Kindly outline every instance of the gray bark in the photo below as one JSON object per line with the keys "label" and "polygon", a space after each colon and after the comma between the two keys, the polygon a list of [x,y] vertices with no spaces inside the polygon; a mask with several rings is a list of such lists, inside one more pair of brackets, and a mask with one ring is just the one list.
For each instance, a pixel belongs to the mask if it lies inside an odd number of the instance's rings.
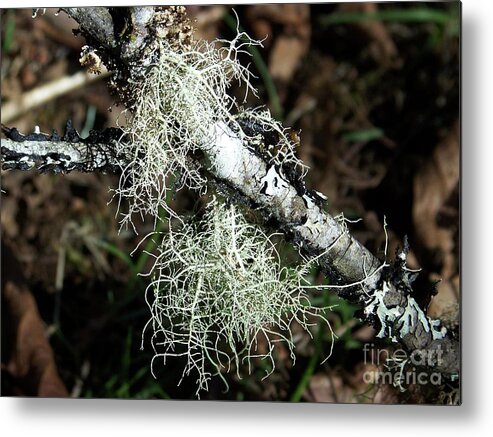
{"label": "gray bark", "polygon": [[68,8],[60,8],[64,11],[77,22],[86,35],[90,35],[94,39],[103,47],[107,49],[112,49],[116,48],[116,41],[114,33],[114,23],[108,8],[104,7]]}

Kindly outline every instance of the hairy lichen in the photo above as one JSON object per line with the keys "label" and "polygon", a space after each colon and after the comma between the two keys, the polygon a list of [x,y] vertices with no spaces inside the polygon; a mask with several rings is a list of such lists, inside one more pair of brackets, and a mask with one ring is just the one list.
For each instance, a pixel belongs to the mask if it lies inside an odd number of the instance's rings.
{"label": "hairy lichen", "polygon": [[[197,377],[197,392],[208,389],[208,380],[215,374],[221,375],[234,368],[238,373],[242,362],[250,365],[253,357],[271,360],[271,373],[274,368],[273,350],[280,341],[287,346],[294,361],[294,340],[292,336],[292,324],[297,323],[310,333],[309,327],[319,320],[327,322],[323,315],[323,310],[312,306],[306,292],[308,264],[293,268],[282,266],[280,257],[270,235],[266,235],[258,225],[248,223],[236,208],[213,201],[202,222],[188,224],[162,239],[152,270],[153,279],[148,288],[148,302],[152,315],[147,327],[152,333],[152,342],[156,354],[154,360],[161,359],[165,364],[170,357],[184,356],[188,360],[182,376],[193,374]],[[267,350],[260,350],[258,343],[262,336],[268,344]],[[161,234],[152,238],[161,238]]]}
{"label": "hairy lichen", "polygon": [[[167,234],[152,234],[148,238],[160,239],[147,295],[152,316],[146,328],[152,330],[152,342],[156,353],[153,362],[160,357],[164,363],[171,357],[184,356],[188,360],[182,376],[196,373],[198,391],[207,389],[211,374],[221,375],[233,368],[238,372],[244,360],[249,363],[255,357],[271,360],[274,368],[273,351],[276,343],[285,342],[294,360],[291,326],[295,321],[306,329],[323,314],[322,310],[312,307],[306,293],[306,265],[290,269],[283,267],[271,237],[258,226],[248,223],[238,210],[213,202],[201,223],[185,223],[166,203],[167,193],[177,188],[170,181],[179,180],[182,187],[204,193],[207,187],[197,159],[191,166],[191,158],[218,149],[234,154],[236,149],[230,146],[233,141],[264,149],[257,151],[273,166],[281,168],[288,166],[303,174],[304,167],[296,157],[295,145],[285,129],[264,109],[244,111],[227,90],[233,81],[243,84],[247,92],[256,92],[250,84],[250,71],[238,61],[239,54],[247,54],[246,46],[258,43],[239,32],[232,41],[198,42],[188,38],[182,42],[175,32],[160,31],[150,59],[154,60],[144,68],[132,89],[133,97],[128,109],[126,123],[122,128],[124,134],[117,147],[117,153],[127,157],[116,196],[129,201],[129,209],[123,213],[122,224],[132,224],[133,214],[147,215],[157,221],[163,208],[169,218],[180,218],[182,227],[171,226]],[[235,167],[235,155],[222,161],[216,173],[233,173],[243,170]],[[245,128],[245,118],[259,125],[263,134],[259,136]],[[258,348],[259,337],[264,337],[269,347],[264,352]]]}
{"label": "hairy lichen", "polygon": [[228,123],[232,118],[230,113],[236,102],[226,93],[232,80],[239,80],[249,84],[249,71],[238,62],[237,58],[243,46],[238,37],[227,45],[217,48],[214,44],[203,41],[197,42],[181,51],[171,46],[166,38],[161,39],[158,61],[147,68],[146,79],[133,90],[137,96],[135,106],[131,108],[126,125],[122,128],[126,134],[125,140],[120,143],[120,152],[130,157],[130,163],[123,169],[118,194],[131,200],[130,210],[124,217],[123,222],[131,222],[132,213],[142,213],[157,217],[159,209],[163,207],[173,214],[164,201],[168,190],[170,177],[180,177],[190,189],[205,189],[205,181],[198,171],[189,165],[188,159],[196,150],[215,142],[214,127],[218,122]]}

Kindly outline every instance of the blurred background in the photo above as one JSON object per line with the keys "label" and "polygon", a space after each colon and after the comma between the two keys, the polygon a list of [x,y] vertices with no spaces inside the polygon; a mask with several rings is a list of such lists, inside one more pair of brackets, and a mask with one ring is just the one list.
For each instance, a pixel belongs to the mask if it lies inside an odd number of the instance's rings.
{"label": "blurred background", "polygon": [[[389,226],[389,254],[393,254],[408,235],[412,250],[409,257],[411,266],[423,268],[415,298],[427,307],[435,284],[438,292],[428,309],[431,315],[442,318],[451,330],[458,328],[460,229],[459,191],[460,3],[410,3],[298,4],[235,6],[241,27],[254,38],[263,40],[264,48],[252,48],[250,62],[261,101],[250,98],[245,106],[265,104],[284,125],[292,127],[300,139],[299,156],[310,168],[306,184],[328,196],[327,211],[361,221],[350,226],[355,236],[376,255],[382,257],[385,245],[384,216]],[[140,240],[133,232],[119,229],[116,204],[109,189],[118,185],[118,175],[72,173],[67,175],[39,174],[35,172],[2,171],[2,374],[1,391],[4,396],[64,396],[98,398],[155,398],[194,399],[195,378],[187,378],[177,387],[184,363],[179,360],[154,367],[157,379],[152,378],[149,367],[153,354],[149,338],[145,338],[141,350],[141,334],[150,313],[143,297],[148,279],[136,276],[151,262],[142,249],[129,256]],[[69,118],[83,138],[93,129],[115,126],[120,109],[107,89],[105,75],[88,77],[80,74],[79,54],[85,40],[72,34],[77,25],[63,13],[48,9],[45,15],[32,19],[32,10],[1,10],[1,75],[2,123],[28,134],[38,125],[42,132],[62,131]],[[456,387],[409,387],[404,393],[391,386],[364,381],[363,374],[375,365],[364,361],[363,345],[372,343],[383,349],[391,346],[375,339],[375,331],[355,318],[357,308],[330,294],[313,296],[314,303],[338,305],[327,315],[338,337],[331,357],[322,364],[332,347],[329,332],[315,328],[312,337],[300,329],[296,334],[296,364],[291,363],[287,349],[276,350],[276,371],[264,381],[266,363],[256,362],[251,375],[227,375],[228,392],[220,380],[212,380],[209,392],[200,394],[202,399],[261,400],[374,403],[449,403]],[[236,18],[230,6],[195,6],[187,8],[202,38],[232,38],[236,29]],[[185,193],[174,200],[177,210],[189,210],[197,199]],[[152,223],[143,223],[137,228],[142,236],[152,230]],[[314,284],[325,279],[315,270],[310,277]],[[44,96],[34,108],[33,91]],[[144,249],[153,252],[152,241]],[[286,257],[294,256],[286,245]],[[230,91],[242,96],[239,88]]]}

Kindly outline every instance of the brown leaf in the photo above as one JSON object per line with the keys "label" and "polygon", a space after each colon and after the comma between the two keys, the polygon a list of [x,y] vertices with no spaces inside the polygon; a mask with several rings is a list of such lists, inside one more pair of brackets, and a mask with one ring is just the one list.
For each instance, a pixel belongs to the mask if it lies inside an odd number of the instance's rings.
{"label": "brown leaf", "polygon": [[331,374],[324,374],[320,373],[314,375],[311,379],[309,385],[309,394],[307,397],[309,401],[316,402],[328,402],[332,403],[350,401],[352,393],[352,389],[348,391],[348,386],[344,387],[342,379],[339,375]]}
{"label": "brown leaf", "polygon": [[226,8],[222,5],[211,6],[213,5],[205,6],[192,5],[187,7],[187,11],[195,26],[197,34],[197,39],[205,39],[212,42],[218,36],[218,28],[221,23],[226,10]]}
{"label": "brown leaf", "polygon": [[291,80],[301,60],[306,53],[307,49],[307,43],[296,37],[288,36],[281,36],[278,37],[270,55],[269,66],[269,72],[274,79],[287,83]]}
{"label": "brown leaf", "polygon": [[378,370],[378,367],[372,364],[359,363],[355,368],[354,373],[350,374],[342,369],[330,369],[323,373],[316,373],[311,379],[308,387],[304,394],[304,399],[311,402],[350,403],[382,403],[389,404],[396,403],[398,399],[394,388],[388,385],[369,385],[365,380],[365,372],[370,372],[370,374]]}
{"label": "brown leaf", "polygon": [[2,366],[13,378],[16,383],[21,394],[28,396],[51,397],[68,397],[68,392],[58,374],[52,350],[45,335],[45,328],[33,296],[22,279],[17,266],[13,265],[14,260],[8,249],[2,248],[2,309],[2,331],[6,340],[5,353],[2,354]]}
{"label": "brown leaf", "polygon": [[428,310],[428,315],[434,318],[439,318],[446,327],[450,329],[457,328],[459,321],[459,294],[460,286],[459,275],[455,275],[454,278],[442,280],[438,285],[438,293],[432,300]]}
{"label": "brown leaf", "polygon": [[[254,30],[256,29],[255,23],[260,20],[282,25],[286,27],[292,32],[299,34],[305,33],[311,31],[307,28],[309,21],[310,7],[306,4],[265,4],[263,5],[253,5],[248,8],[247,13],[247,18]],[[255,37],[265,38],[265,34],[255,32]]]}
{"label": "brown leaf", "polygon": [[459,157],[460,153],[459,146],[459,124],[457,120],[449,133],[435,149],[430,159],[416,175],[413,182],[413,221],[417,238],[427,251],[436,253],[443,267],[441,272],[442,278],[449,279],[455,271],[453,252],[454,244],[452,230],[439,227],[437,223],[437,216],[442,206],[448,199],[459,181]]}
{"label": "brown leaf", "polygon": [[[297,4],[272,4],[270,5],[254,5],[248,8],[247,13],[248,20],[251,24],[255,37],[261,39],[268,37],[265,42],[267,47],[272,43],[272,48],[269,59],[269,71],[272,77],[283,85],[289,82],[293,77],[302,59],[306,54],[309,48],[311,31],[310,20],[310,10],[309,5]],[[284,96],[284,91],[282,85],[279,91],[282,100]],[[277,34],[273,35],[275,29]],[[277,33],[279,27],[281,31]]]}
{"label": "brown leaf", "polygon": [[394,388],[389,385],[379,385],[376,390],[372,400],[373,404],[387,404],[385,405],[397,404],[399,401],[399,399]]}

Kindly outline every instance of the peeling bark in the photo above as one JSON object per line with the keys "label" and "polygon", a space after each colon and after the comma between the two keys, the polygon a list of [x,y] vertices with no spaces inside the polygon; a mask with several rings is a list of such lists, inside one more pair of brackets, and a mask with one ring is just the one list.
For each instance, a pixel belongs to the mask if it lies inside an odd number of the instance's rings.
{"label": "peeling bark", "polygon": [[378,269],[382,263],[348,233],[342,221],[338,221],[322,209],[307,195],[300,195],[283,172],[274,165],[270,165],[246,147],[238,137],[225,125],[216,127],[214,146],[203,149],[210,163],[210,170],[216,177],[254,202],[275,218],[284,230],[292,235],[294,241],[306,252],[314,256],[321,256],[318,260],[320,264],[333,280],[341,284],[358,283],[358,286],[352,287],[353,301],[361,301],[367,291],[371,291],[379,281]]}

